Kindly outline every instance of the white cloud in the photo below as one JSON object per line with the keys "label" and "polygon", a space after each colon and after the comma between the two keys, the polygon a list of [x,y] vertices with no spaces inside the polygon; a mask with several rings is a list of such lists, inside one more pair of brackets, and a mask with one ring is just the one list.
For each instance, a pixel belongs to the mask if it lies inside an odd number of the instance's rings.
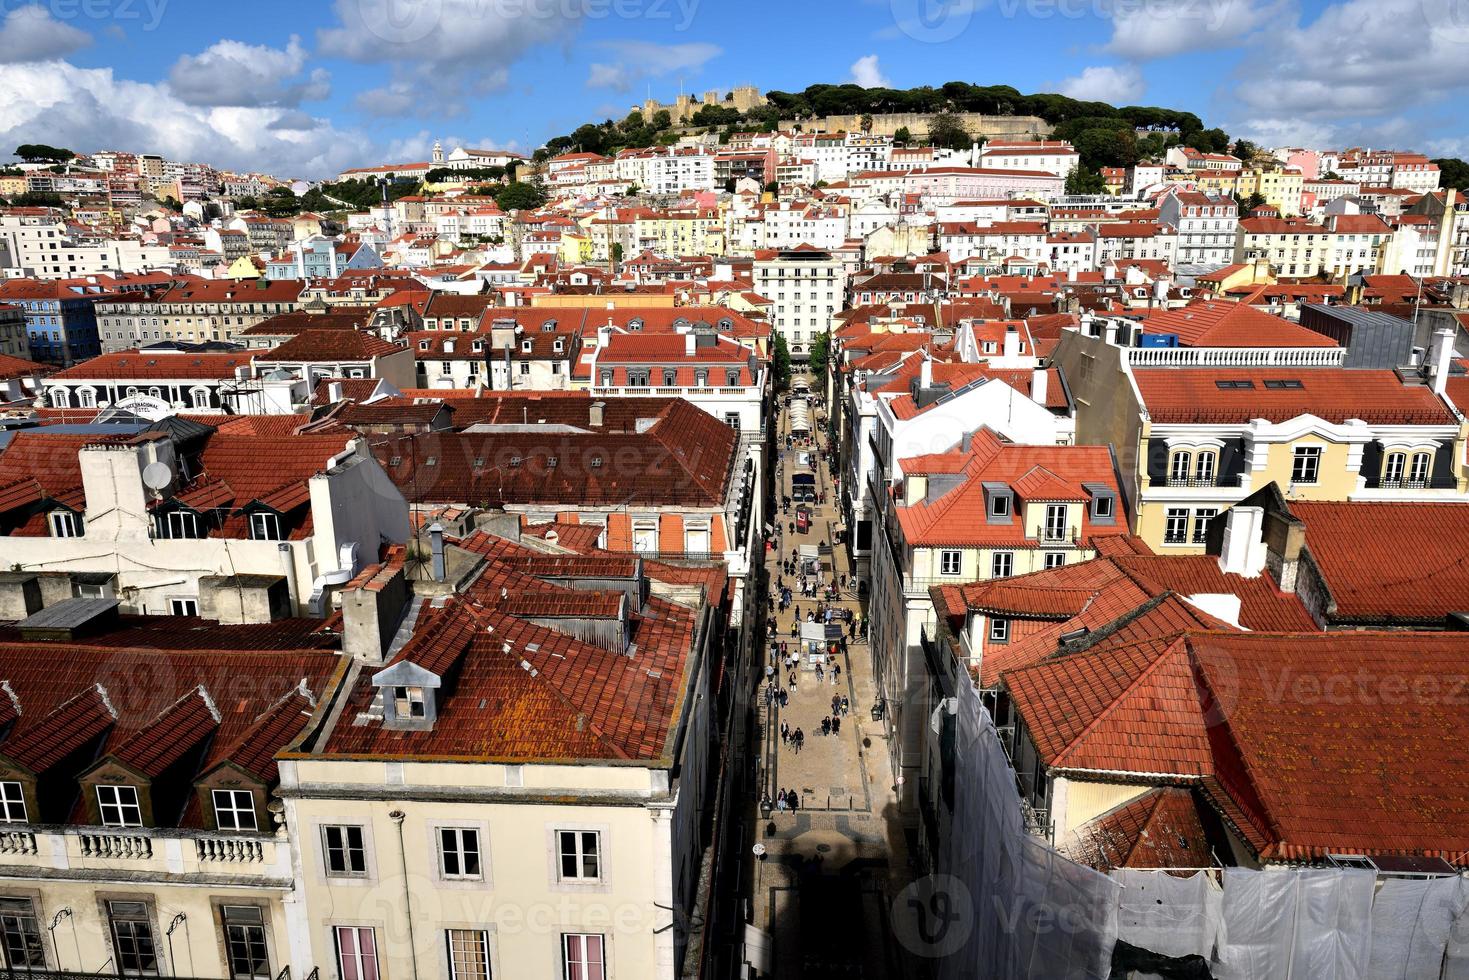
{"label": "white cloud", "polygon": [[1148,3],[1123,5],[1113,18],[1113,35],[1106,48],[1110,53],[1129,59],[1144,60],[1168,57],[1191,51],[1207,50],[1230,46],[1273,20],[1288,15],[1290,0],[1154,0]]}
{"label": "white cloud", "polygon": [[1116,105],[1136,104],[1147,88],[1140,72],[1134,65],[1118,66],[1088,66],[1079,74],[1063,80],[1055,86],[1055,92],[1077,100],[1107,102]]}
{"label": "white cloud", "polygon": [[884,88],[891,87],[890,80],[880,71],[878,54],[869,54],[858,59],[850,68],[852,82],[865,88]]}
{"label": "white cloud", "polygon": [[20,63],[45,61],[64,56],[91,44],[93,39],[84,31],[53,18],[44,5],[30,5],[14,8],[0,25],[0,63]]}
{"label": "white cloud", "polygon": [[315,69],[305,78],[300,77],[307,67],[308,55],[297,36],[292,34],[284,50],[223,39],[196,55],[185,55],[174,64],[169,77],[171,89],[187,103],[203,106],[295,106],[304,101],[316,101],[326,98],[330,91],[329,74],[323,69]]}
{"label": "white cloud", "polygon": [[[439,114],[453,114],[463,110],[467,99],[503,88],[508,80],[508,67],[536,46],[569,40],[582,18],[578,3],[531,3],[515,0],[333,0],[339,25],[317,32],[319,54],[358,62],[391,65],[391,84],[357,99],[360,106],[365,101],[380,113],[407,114],[422,100],[431,100]],[[401,93],[411,88],[417,99],[405,99]]]}
{"label": "white cloud", "polygon": [[625,40],[601,42],[598,47],[614,54],[613,61],[591,63],[586,84],[588,88],[609,88],[619,91],[626,91],[639,80],[646,77],[660,77],[677,72],[696,74],[702,70],[705,64],[722,53],[722,49],[714,44],[699,42],[670,45],[662,45],[650,42]]}
{"label": "white cloud", "polygon": [[204,161],[226,168],[267,169],[281,176],[323,176],[378,158],[386,151],[361,131],[338,129],[326,120],[316,120],[292,110],[273,107],[200,107],[183,102],[166,83],[149,84],[117,78],[110,69],[85,69],[60,60],[43,64],[0,65],[0,91],[26,93],[26,98],[0,102],[0,146],[41,140],[82,152],[105,148],[126,148],[160,153],[171,159]]}
{"label": "white cloud", "polygon": [[1456,15],[1458,0],[1346,0],[1329,6],[1310,24],[1290,24],[1261,38],[1242,63],[1231,93],[1255,132],[1329,133],[1334,139],[1409,146],[1428,139],[1451,141],[1469,136],[1469,126],[1460,112],[1453,111],[1450,122],[1427,122],[1404,118],[1405,113],[1469,95],[1469,23]]}

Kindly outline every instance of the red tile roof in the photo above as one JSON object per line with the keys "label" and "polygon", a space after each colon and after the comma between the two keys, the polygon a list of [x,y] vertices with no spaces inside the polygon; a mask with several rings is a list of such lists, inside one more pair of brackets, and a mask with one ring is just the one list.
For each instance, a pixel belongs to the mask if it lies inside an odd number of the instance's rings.
{"label": "red tile roof", "polygon": [[406,345],[390,343],[373,334],[360,331],[318,330],[305,330],[274,349],[254,354],[256,362],[360,362],[406,350]]}
{"label": "red tile roof", "polygon": [[[1146,410],[1154,423],[1241,424],[1259,417],[1278,423],[1309,414],[1335,424],[1354,418],[1380,425],[1455,425],[1457,420],[1446,403],[1428,387],[1405,384],[1394,371],[1325,368],[1285,369],[1188,369],[1148,368],[1133,371]],[[1266,381],[1299,381],[1300,388],[1267,388]],[[1251,382],[1250,388],[1221,388],[1219,382]]]}
{"label": "red tile roof", "polygon": [[1076,829],[1071,837],[1061,845],[1061,850],[1073,860],[1104,871],[1114,868],[1198,868],[1211,866],[1214,859],[1193,791],[1178,787],[1157,787],[1115,807]]}
{"label": "red tile roof", "polygon": [[1449,613],[1469,611],[1469,503],[1289,502],[1289,513],[1306,525],[1305,545],[1329,592],[1327,614],[1334,623],[1368,624],[1421,623],[1440,625]]}
{"label": "red tile roof", "polygon": [[44,376],[50,374],[54,369],[26,359],[0,353],[0,381],[5,381]]}
{"label": "red tile roof", "polygon": [[1141,321],[1146,334],[1173,334],[1187,347],[1229,347],[1233,348],[1278,347],[1298,348],[1339,346],[1329,338],[1249,305],[1219,301],[1208,301],[1177,308],[1149,313]]}
{"label": "red tile roof", "polygon": [[99,355],[52,375],[52,380],[61,381],[114,380],[221,380],[234,378],[238,368],[250,366],[251,352],[228,353],[144,352],[135,350]]}

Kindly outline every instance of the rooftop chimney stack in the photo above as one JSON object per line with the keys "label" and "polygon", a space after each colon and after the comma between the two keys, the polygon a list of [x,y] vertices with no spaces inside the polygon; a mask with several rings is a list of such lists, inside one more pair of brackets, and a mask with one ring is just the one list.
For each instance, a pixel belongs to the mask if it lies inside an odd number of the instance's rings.
{"label": "rooftop chimney stack", "polygon": [[1435,331],[1433,341],[1432,380],[1434,393],[1441,396],[1445,394],[1454,355],[1454,330],[1446,327]]}
{"label": "rooftop chimney stack", "polygon": [[441,583],[446,580],[446,570],[444,536],[444,528],[436,522],[428,528],[430,540],[433,579]]}
{"label": "rooftop chimney stack", "polygon": [[1247,577],[1257,577],[1264,568],[1266,557],[1266,546],[1263,539],[1264,507],[1234,506],[1227,512],[1225,529],[1219,563],[1221,570],[1227,574],[1235,574]]}
{"label": "rooftop chimney stack", "polygon": [[919,383],[920,390],[925,390],[931,388],[933,383],[932,370],[932,362],[926,353],[921,356]]}

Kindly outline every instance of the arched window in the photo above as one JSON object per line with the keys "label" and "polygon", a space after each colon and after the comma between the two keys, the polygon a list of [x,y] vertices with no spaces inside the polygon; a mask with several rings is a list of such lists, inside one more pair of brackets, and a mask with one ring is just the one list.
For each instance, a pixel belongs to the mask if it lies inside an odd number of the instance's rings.
{"label": "arched window", "polygon": [[1212,484],[1215,478],[1217,455],[1214,451],[1205,451],[1195,454],[1194,479],[1201,484]]}
{"label": "arched window", "polygon": [[69,389],[62,387],[56,387],[51,390],[50,397],[51,403],[53,407],[60,408],[70,407],[70,402]]}
{"label": "arched window", "polygon": [[210,398],[208,389],[201,386],[196,386],[190,390],[192,406],[197,409],[206,409],[210,407]]}
{"label": "arched window", "polygon": [[1175,451],[1170,458],[1169,483],[1180,485],[1186,483],[1190,477],[1192,466],[1192,453],[1185,451]]}
{"label": "arched window", "polygon": [[77,399],[79,407],[96,407],[97,402],[95,389],[91,387],[82,387],[77,390]]}
{"label": "arched window", "polygon": [[1411,484],[1422,485],[1427,483],[1431,469],[1432,455],[1427,452],[1414,452],[1409,463],[1408,480]]}
{"label": "arched window", "polygon": [[1383,473],[1383,483],[1390,486],[1394,486],[1401,483],[1406,469],[1406,454],[1402,452],[1393,452],[1386,455]]}

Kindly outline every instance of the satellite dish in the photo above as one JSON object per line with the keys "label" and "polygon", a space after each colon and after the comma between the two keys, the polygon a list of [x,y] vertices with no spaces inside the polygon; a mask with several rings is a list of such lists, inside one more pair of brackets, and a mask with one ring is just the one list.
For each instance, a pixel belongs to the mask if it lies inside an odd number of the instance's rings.
{"label": "satellite dish", "polygon": [[142,473],[142,479],[145,486],[152,490],[160,492],[168,487],[172,481],[173,475],[169,466],[162,462],[152,462],[145,467]]}

